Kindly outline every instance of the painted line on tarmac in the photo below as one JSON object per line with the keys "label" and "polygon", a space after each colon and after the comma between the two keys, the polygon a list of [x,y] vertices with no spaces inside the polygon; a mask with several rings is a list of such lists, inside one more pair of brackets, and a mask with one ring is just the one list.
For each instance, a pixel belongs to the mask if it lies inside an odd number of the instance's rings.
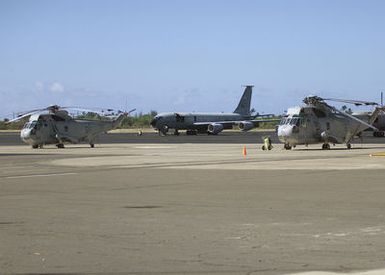
{"label": "painted line on tarmac", "polygon": [[385,152],[376,152],[378,153],[373,153],[368,156],[372,157],[384,157],[385,156]]}
{"label": "painted line on tarmac", "polygon": [[41,177],[47,177],[56,176],[60,176],[75,175],[79,173],[55,173],[53,174],[40,174],[28,175],[14,176],[4,177],[7,179],[13,179],[24,178]]}
{"label": "painted line on tarmac", "polygon": [[296,273],[292,273],[289,275],[381,275],[385,274],[385,270],[383,269],[379,270],[364,271],[358,272],[347,272],[349,273],[341,272],[329,272],[315,271]]}

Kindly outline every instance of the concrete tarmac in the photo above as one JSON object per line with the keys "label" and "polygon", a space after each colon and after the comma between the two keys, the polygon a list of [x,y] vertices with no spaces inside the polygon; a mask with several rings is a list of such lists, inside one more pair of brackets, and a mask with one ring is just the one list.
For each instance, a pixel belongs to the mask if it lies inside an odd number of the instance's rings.
{"label": "concrete tarmac", "polygon": [[[259,130],[257,131],[244,132],[234,131],[225,131],[217,135],[210,135],[202,134],[194,136],[188,136],[181,132],[180,136],[175,136],[171,134],[163,137],[152,131],[146,131],[142,136],[138,136],[136,132],[113,132],[105,134],[101,134],[98,138],[96,144],[121,143],[137,143],[141,144],[146,143],[175,144],[182,143],[214,144],[219,143],[238,144],[261,143],[264,136],[269,136],[274,144],[280,143],[274,130]],[[0,146],[25,145],[21,140],[19,132],[0,132]],[[372,132],[364,132],[364,143],[385,144],[385,138],[376,138],[372,136]],[[361,140],[355,138],[354,142],[360,144]]]}
{"label": "concrete tarmac", "polygon": [[259,144],[246,144],[247,156],[242,156],[243,144],[102,144],[92,150],[86,145],[72,145],[63,150],[50,146],[35,151],[26,146],[0,146],[0,241],[0,274],[98,274],[114,273],[129,274],[289,274],[307,271],[353,272],[385,268],[385,188],[384,179],[385,172],[384,144],[355,144],[351,151],[339,145],[328,151],[320,150],[318,146],[303,147],[290,151],[283,150],[277,145],[270,151],[262,151]]}
{"label": "concrete tarmac", "polygon": [[[173,134],[169,134],[166,136],[160,136],[154,131],[148,130],[141,136],[134,132],[113,132],[105,134],[101,134],[98,138],[96,144],[117,143],[161,143],[165,144],[172,143],[222,143],[243,144],[261,142],[263,136],[271,136],[272,141],[275,143],[279,142],[275,132],[271,130],[246,132],[245,133],[237,131],[225,131],[217,135],[200,134],[195,136],[188,136],[182,133],[178,136],[174,136]],[[0,132],[0,146],[9,145],[22,145],[25,144],[21,141],[19,132]]]}

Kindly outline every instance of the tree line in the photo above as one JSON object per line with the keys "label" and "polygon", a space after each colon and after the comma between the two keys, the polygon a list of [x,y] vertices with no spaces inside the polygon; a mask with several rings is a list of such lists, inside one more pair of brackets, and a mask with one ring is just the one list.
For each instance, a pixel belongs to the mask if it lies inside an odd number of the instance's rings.
{"label": "tree line", "polygon": [[[124,118],[121,124],[118,128],[123,129],[127,129],[150,128],[150,123],[153,118],[157,115],[157,111],[151,111],[147,113],[140,112],[130,116]],[[20,130],[23,126],[28,120],[30,118],[26,118],[16,122],[8,123],[9,119],[0,120],[0,130]],[[89,112],[88,113],[84,113],[76,115],[76,119],[97,120],[101,120],[110,119],[112,118],[106,118],[97,113]],[[264,122],[259,124],[259,128],[268,129],[275,128],[276,122]],[[273,116],[272,118],[278,118]]]}
{"label": "tree line", "polygon": [[[157,115],[157,111],[151,111],[148,113],[143,113],[141,112],[124,118],[119,128],[149,128],[151,120]],[[28,120],[28,118],[11,123],[9,123],[9,119],[0,120],[0,130],[20,130],[23,126]],[[91,113],[84,113],[77,116],[76,119],[98,120],[102,120],[107,119],[99,114],[90,112]]]}

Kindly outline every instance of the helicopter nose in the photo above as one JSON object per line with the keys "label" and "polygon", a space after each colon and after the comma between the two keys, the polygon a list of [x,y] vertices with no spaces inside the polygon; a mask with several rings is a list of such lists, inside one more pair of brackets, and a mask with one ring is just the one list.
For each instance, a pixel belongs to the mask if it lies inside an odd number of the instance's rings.
{"label": "helicopter nose", "polygon": [[279,138],[282,139],[287,139],[287,138],[292,136],[293,132],[293,126],[289,125],[282,125],[278,127],[277,133]]}
{"label": "helicopter nose", "polygon": [[20,134],[21,139],[25,141],[26,142],[30,141],[31,139],[32,141],[32,137],[34,134],[33,129],[22,129],[21,133]]}

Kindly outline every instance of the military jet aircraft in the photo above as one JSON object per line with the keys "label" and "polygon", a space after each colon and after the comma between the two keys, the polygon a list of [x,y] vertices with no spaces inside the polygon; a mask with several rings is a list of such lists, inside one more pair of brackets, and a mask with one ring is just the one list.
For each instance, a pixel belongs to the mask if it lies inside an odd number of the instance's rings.
{"label": "military jet aircraft", "polygon": [[334,107],[327,104],[325,101],[331,100],[355,104],[372,105],[379,105],[374,102],[357,101],[333,99],[326,99],[316,96],[309,96],[304,99],[305,106],[299,107],[289,108],[286,116],[283,117],[277,129],[278,138],[284,143],[284,148],[288,150],[297,145],[304,145],[322,143],[322,149],[330,149],[330,144],[340,144],[345,143],[348,149],[350,149],[353,138],[361,133],[364,129],[371,128],[377,131],[377,128],[372,125],[378,116],[384,109],[383,107],[376,107],[367,122],[345,112],[338,110]]}
{"label": "military jet aircraft", "polygon": [[215,135],[226,129],[232,129],[233,125],[237,125],[241,131],[248,131],[255,127],[258,127],[260,122],[278,121],[275,119],[254,119],[258,116],[251,116],[250,107],[252,91],[253,86],[249,86],[245,86],[244,92],[237,107],[233,113],[178,113],[174,112],[168,113],[163,113],[156,115],[150,124],[154,129],[158,130],[160,135],[166,135],[169,129],[174,129],[174,135],[179,135],[179,130],[187,130],[186,135],[195,135],[198,133],[206,133]]}
{"label": "military jet aircraft", "polygon": [[[13,122],[28,117],[30,117],[28,122],[23,127],[20,134],[21,139],[26,143],[32,146],[34,149],[43,147],[43,145],[54,144],[59,148],[64,148],[64,143],[76,143],[85,142],[89,143],[92,149],[94,146],[95,140],[99,134],[110,130],[116,128],[129,113],[118,111],[118,115],[112,119],[106,120],[97,120],[75,119],[69,115],[68,109],[74,109],[70,107],[61,107],[57,105],[53,105],[46,108],[31,111],[21,114],[16,118],[8,122]],[[109,116],[108,114],[104,114],[105,118]],[[112,111],[110,108],[108,111]]]}

